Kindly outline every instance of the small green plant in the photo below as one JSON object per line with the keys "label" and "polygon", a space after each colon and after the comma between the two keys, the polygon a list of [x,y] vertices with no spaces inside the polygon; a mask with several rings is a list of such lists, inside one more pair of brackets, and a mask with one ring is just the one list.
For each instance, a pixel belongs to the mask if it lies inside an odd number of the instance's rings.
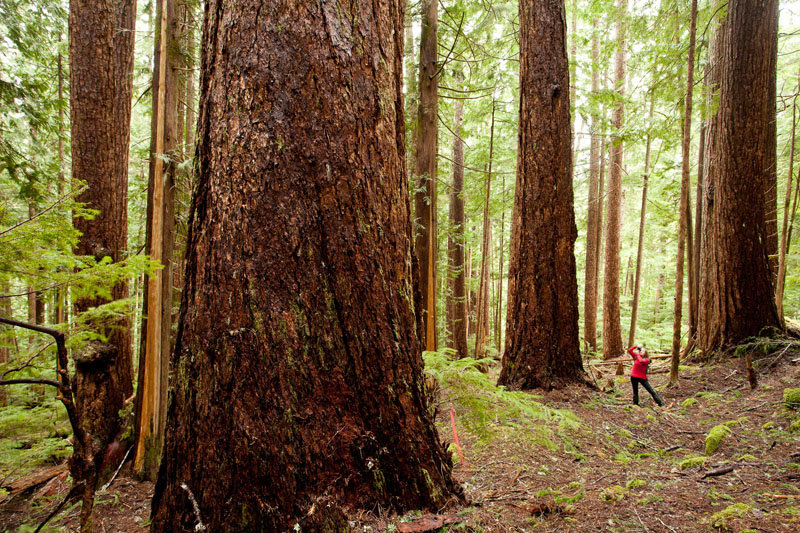
{"label": "small green plant", "polygon": [[742,462],[755,462],[758,460],[754,455],[750,454],[744,454],[737,456],[736,460]]}
{"label": "small green plant", "polygon": [[643,480],[637,479],[630,479],[626,484],[626,489],[631,490],[633,490],[643,486],[647,485],[647,482]]}
{"label": "small green plant", "polygon": [[695,398],[688,398],[682,402],[681,405],[684,408],[688,408],[697,404],[698,404],[698,400]]}
{"label": "small green plant", "polygon": [[732,501],[733,497],[725,493],[720,492],[713,488],[711,488],[707,493],[708,498],[714,501],[721,500],[725,500]]}
{"label": "small green plant", "polygon": [[626,493],[626,489],[619,485],[612,485],[602,490],[599,495],[599,500],[607,502],[612,502],[619,501],[625,498]]}
{"label": "small green plant", "polygon": [[731,434],[731,430],[726,424],[721,424],[713,427],[709,432],[705,440],[705,451],[706,455],[710,455],[716,452],[724,438],[730,434]]}
{"label": "small green plant", "polygon": [[800,417],[796,419],[790,424],[790,425],[788,429],[789,432],[794,433],[800,432]]}
{"label": "small green plant", "polygon": [[744,503],[737,503],[729,506],[724,509],[723,510],[713,514],[711,518],[711,523],[713,527],[722,529],[727,531],[729,528],[728,520],[742,517],[752,509],[752,506]]}

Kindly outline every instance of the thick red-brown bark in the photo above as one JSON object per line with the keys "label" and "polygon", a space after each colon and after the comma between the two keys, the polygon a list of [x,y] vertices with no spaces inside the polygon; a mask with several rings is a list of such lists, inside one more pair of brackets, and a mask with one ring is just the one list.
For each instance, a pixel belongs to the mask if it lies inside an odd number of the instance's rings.
{"label": "thick red-brown bark", "polygon": [[713,49],[715,68],[711,78],[719,90],[718,112],[710,120],[707,134],[709,162],[703,199],[703,245],[701,251],[700,299],[698,317],[698,347],[706,352],[737,343],[750,336],[757,335],[766,327],[779,327],[780,323],[773,298],[768,252],[764,237],[766,231],[765,194],[764,185],[771,170],[764,167],[765,153],[773,145],[769,137],[775,133],[769,123],[774,103],[770,101],[772,39],[776,37],[777,1],[733,0],[728,4],[727,17],[720,26]]}
{"label": "thick red-brown bark", "polygon": [[[121,111],[115,114],[115,102],[124,98],[118,94],[130,80],[117,80],[115,37],[122,21],[116,2],[75,0],[70,3],[69,28],[72,177],[86,183],[87,188],[77,199],[99,212],[93,220],[75,219],[75,227],[83,233],[75,253],[93,256],[99,260],[109,256],[115,262],[122,258],[126,245],[126,222],[127,175],[119,176],[118,151],[128,149],[119,137],[125,113]],[[77,379],[76,406],[87,431],[94,440],[94,445],[100,450],[113,440],[120,428],[119,411],[132,390],[130,352],[127,333],[118,328],[126,328],[127,323],[116,323],[113,330],[109,330],[112,347],[92,348],[92,352],[102,354],[97,363],[78,364],[76,368]],[[74,305],[79,312],[102,303],[103,300],[80,300]],[[126,293],[123,287],[115,287],[113,293],[116,298]]]}
{"label": "thick red-brown bark", "polygon": [[412,295],[410,210],[404,160],[404,128],[402,96],[403,4],[388,0],[346,5],[326,0],[230,3],[214,0],[207,3],[203,34],[199,143],[199,179],[193,200],[184,290],[172,368],[174,378],[163,458],[153,501],[153,531],[193,530],[197,520],[186,490],[195,496],[202,519],[210,531],[287,531],[296,525],[307,531],[346,529],[341,507],[437,508],[459,490],[452,479],[448,459],[427,410]]}
{"label": "thick red-brown bark", "polygon": [[520,77],[521,91],[517,177],[509,270],[509,285],[514,292],[509,301],[505,349],[499,383],[513,388],[526,389],[538,387],[551,388],[582,379],[583,375],[579,344],[577,284],[574,245],[577,235],[573,206],[568,60],[566,51],[564,0],[520,1]]}

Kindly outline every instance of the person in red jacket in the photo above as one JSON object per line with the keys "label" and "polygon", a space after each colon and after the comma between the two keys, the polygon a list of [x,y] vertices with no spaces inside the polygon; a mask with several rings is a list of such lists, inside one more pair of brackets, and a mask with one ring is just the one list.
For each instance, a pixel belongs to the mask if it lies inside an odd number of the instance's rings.
{"label": "person in red jacket", "polygon": [[657,393],[648,382],[647,377],[647,370],[650,360],[647,356],[647,350],[640,345],[635,345],[628,348],[628,352],[634,360],[631,375],[631,380],[633,391],[633,403],[639,406],[639,396],[638,391],[640,383],[648,391],[658,405],[663,407],[664,403]]}

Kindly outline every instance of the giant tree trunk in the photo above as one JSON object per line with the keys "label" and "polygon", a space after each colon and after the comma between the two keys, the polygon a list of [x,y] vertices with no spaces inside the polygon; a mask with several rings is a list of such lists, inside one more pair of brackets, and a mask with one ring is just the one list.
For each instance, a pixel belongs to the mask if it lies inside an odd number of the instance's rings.
{"label": "giant tree trunk", "polygon": [[[589,165],[589,180],[585,274],[584,317],[584,337],[587,348],[593,351],[597,350],[597,302],[598,274],[597,270],[599,241],[600,235],[598,229],[600,212],[599,207],[602,202],[600,194],[599,181],[600,152],[601,138],[599,116],[592,114]],[[592,94],[597,95],[600,89],[599,80],[599,38],[597,34],[598,26],[597,18],[594,17],[592,27]]]}
{"label": "giant tree trunk", "polygon": [[605,266],[603,309],[603,358],[607,359],[619,356],[623,353],[620,319],[620,250],[623,144],[621,133],[624,121],[624,105],[623,101],[626,73],[626,31],[625,18],[627,14],[627,0],[618,0],[617,43],[615,82],[620,99],[615,105],[612,114],[612,124],[615,131],[611,141],[611,155],[609,167],[608,202],[606,225]]}
{"label": "giant tree trunk", "polygon": [[144,298],[146,315],[142,322],[143,340],[140,355],[137,401],[134,469],[143,478],[155,480],[161,453],[166,416],[166,401],[172,321],[172,255],[175,236],[174,212],[175,158],[179,157],[182,138],[177,122],[178,80],[180,64],[178,35],[179,29],[178,4],[173,0],[159,0],[156,5],[156,20],[153,86],[153,106],[151,124],[151,143],[148,188],[146,247],[152,260],[159,261],[164,267],[150,276],[145,287]]}
{"label": "giant tree trunk", "polygon": [[773,298],[768,253],[764,238],[766,223],[764,184],[771,169],[764,168],[765,153],[772,144],[769,138],[774,131],[769,124],[774,103],[769,101],[773,64],[771,60],[772,40],[776,37],[777,5],[776,0],[732,0],[728,5],[727,18],[719,27],[715,45],[715,71],[712,79],[719,85],[719,102],[717,114],[710,119],[708,133],[710,163],[707,167],[707,182],[704,193],[704,243],[701,254],[701,276],[698,321],[698,347],[706,353],[718,348],[735,344],[748,337],[759,334],[765,327],[779,327],[780,323]]}
{"label": "giant tree trunk", "polygon": [[577,234],[574,217],[573,203],[568,61],[566,51],[563,0],[529,1],[520,2],[520,79],[521,89],[518,166],[509,272],[509,286],[514,288],[514,296],[510,297],[506,331],[506,343],[499,383],[516,389],[552,388],[583,379],[579,342],[577,285],[574,244]]}
{"label": "giant tree trunk", "polygon": [[449,460],[427,410],[411,285],[411,224],[405,168],[402,94],[403,4],[388,0],[342,6],[323,1],[296,0],[254,8],[213,0],[207,6],[203,43],[199,139],[199,179],[193,200],[183,298],[171,371],[175,379],[168,417],[164,455],[153,499],[153,532],[193,529],[197,520],[187,491],[195,497],[201,518],[210,531],[286,531],[298,524],[307,531],[342,530],[347,524],[340,508],[437,509],[459,490],[451,476]]}
{"label": "giant tree trunk", "polygon": [[460,136],[464,110],[463,100],[457,100],[455,106],[453,153],[453,185],[450,195],[450,222],[452,227],[451,234],[448,240],[448,251],[450,272],[449,276],[450,282],[449,300],[447,305],[448,323],[451,334],[451,346],[456,352],[456,357],[468,357],[467,334],[467,309],[466,286],[465,257],[465,204],[463,196],[464,182],[464,143]]}
{"label": "giant tree trunk", "polygon": [[436,351],[436,252],[437,238],[436,189],[438,118],[438,71],[437,42],[438,0],[422,0],[422,28],[420,48],[418,121],[415,171],[417,175],[414,215],[416,219],[415,253],[418,263],[417,286],[421,304],[417,311],[417,317],[420,322],[420,330],[424,350]]}

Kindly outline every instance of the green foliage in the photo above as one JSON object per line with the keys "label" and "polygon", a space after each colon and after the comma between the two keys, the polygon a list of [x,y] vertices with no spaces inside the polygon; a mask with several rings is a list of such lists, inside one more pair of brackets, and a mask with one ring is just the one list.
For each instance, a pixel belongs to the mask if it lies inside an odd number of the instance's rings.
{"label": "green foliage", "polygon": [[725,424],[720,424],[712,428],[707,435],[705,441],[705,451],[706,455],[711,455],[718,449],[723,439],[731,433],[731,429]]}
{"label": "green foliage", "polygon": [[[541,423],[564,430],[581,428],[581,423],[577,416],[570,411],[561,409],[552,409],[536,401],[531,394],[517,391],[509,391],[494,384],[487,374],[480,371],[481,366],[493,362],[489,359],[477,360],[471,358],[453,359],[444,350],[440,352],[424,352],[425,372],[444,386],[451,394],[449,399],[464,409],[459,413],[459,420],[467,429],[485,443],[492,439],[498,426],[523,429],[536,440],[536,432],[530,433],[531,427]],[[544,445],[551,430],[547,429],[537,435]],[[546,446],[555,446],[551,441]]]}
{"label": "green foliage", "polygon": [[626,483],[626,489],[630,490],[634,490],[636,489],[647,485],[647,482],[643,480],[637,479],[632,479],[627,482]]}
{"label": "green foliage", "polygon": [[687,408],[695,405],[698,403],[697,399],[693,398],[688,398],[682,402],[681,405],[683,408]]}
{"label": "green foliage", "polygon": [[711,525],[716,528],[720,528],[727,531],[729,528],[729,520],[743,517],[747,513],[752,510],[752,506],[744,503],[737,503],[727,507],[721,511],[714,513],[711,517]]}

